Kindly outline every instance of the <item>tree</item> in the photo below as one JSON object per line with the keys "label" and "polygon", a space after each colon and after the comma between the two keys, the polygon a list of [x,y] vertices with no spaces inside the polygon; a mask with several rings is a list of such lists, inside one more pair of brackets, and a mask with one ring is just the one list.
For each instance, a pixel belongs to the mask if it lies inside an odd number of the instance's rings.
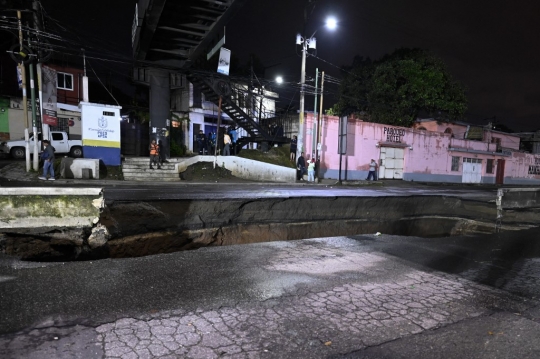
{"label": "tree", "polygon": [[343,114],[355,113],[360,117],[370,121],[407,127],[411,126],[421,112],[447,119],[456,119],[461,117],[465,111],[467,106],[465,92],[462,86],[451,78],[443,61],[426,51],[418,49],[400,49],[378,61],[374,62],[360,58],[355,58],[353,65],[340,86],[340,99],[336,105],[335,112]]}

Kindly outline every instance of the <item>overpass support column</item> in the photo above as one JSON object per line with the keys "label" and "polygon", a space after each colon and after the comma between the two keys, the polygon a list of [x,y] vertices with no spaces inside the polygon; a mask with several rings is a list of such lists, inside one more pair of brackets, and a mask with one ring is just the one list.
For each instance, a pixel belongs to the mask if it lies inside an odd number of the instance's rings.
{"label": "overpass support column", "polygon": [[168,71],[159,69],[151,69],[149,72],[150,96],[149,95],[150,103],[150,143],[153,138],[157,142],[162,141],[162,149],[168,159],[170,156],[170,124],[171,122],[169,117],[170,113],[170,77]]}

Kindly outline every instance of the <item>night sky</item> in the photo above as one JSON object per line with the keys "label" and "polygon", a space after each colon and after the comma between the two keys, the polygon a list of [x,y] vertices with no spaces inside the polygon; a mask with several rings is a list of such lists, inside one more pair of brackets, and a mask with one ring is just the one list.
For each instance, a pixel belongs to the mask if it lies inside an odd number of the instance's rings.
{"label": "night sky", "polygon": [[[430,50],[443,59],[452,75],[468,89],[469,109],[466,114],[466,120],[480,124],[497,121],[517,131],[540,130],[540,38],[540,2],[531,0],[455,0],[446,2],[423,0],[319,0],[311,13],[305,28],[309,36],[317,27],[321,27],[327,15],[334,15],[339,21],[339,28],[331,33],[322,27],[317,33],[317,58],[308,57],[307,77],[315,77],[315,66],[334,77],[340,77],[339,66],[350,65],[355,55],[376,59],[401,47],[416,47]],[[243,61],[247,61],[250,53],[255,53],[268,68],[265,75],[268,80],[280,74],[289,82],[299,82],[301,59],[299,46],[295,45],[296,34],[302,32],[304,25],[304,6],[308,0],[250,0],[227,26],[227,47]],[[131,57],[131,28],[136,0],[70,2],[55,0],[42,0],[42,4],[49,15],[70,26],[74,26],[108,57],[114,54],[127,58]],[[298,90],[282,93],[282,101],[298,101]],[[313,110],[313,97],[306,97],[306,110]],[[328,83],[329,92],[337,92],[337,87]]]}

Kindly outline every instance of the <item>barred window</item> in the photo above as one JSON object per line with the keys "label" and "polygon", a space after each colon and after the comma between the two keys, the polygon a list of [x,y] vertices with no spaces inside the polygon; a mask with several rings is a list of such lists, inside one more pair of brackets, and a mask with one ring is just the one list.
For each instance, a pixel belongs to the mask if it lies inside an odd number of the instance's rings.
{"label": "barred window", "polygon": [[494,160],[492,159],[487,159],[486,173],[491,174],[495,173],[494,172]]}
{"label": "barred window", "polygon": [[53,131],[64,131],[67,133],[69,133],[69,118],[58,118],[58,125],[56,126],[50,126],[50,130]]}
{"label": "barred window", "polygon": [[451,171],[459,171],[460,157],[454,156],[452,158],[452,162]]}

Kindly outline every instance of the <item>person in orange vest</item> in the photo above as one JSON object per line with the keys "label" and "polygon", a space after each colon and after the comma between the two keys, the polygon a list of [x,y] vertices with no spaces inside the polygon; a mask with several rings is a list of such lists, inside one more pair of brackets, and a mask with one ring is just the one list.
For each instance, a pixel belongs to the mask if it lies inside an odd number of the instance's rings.
{"label": "person in orange vest", "polygon": [[157,144],[155,139],[153,139],[149,147],[150,155],[150,169],[154,169],[153,164],[156,164],[158,169],[162,169],[161,168],[159,161],[159,145]]}

